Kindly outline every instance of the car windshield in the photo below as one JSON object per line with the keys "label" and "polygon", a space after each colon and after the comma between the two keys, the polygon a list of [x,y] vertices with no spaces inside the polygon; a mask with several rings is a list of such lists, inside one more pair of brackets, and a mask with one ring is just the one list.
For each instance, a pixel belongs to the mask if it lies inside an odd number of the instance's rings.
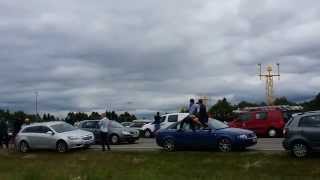
{"label": "car windshield", "polygon": [[71,131],[78,129],[69,124],[65,123],[60,123],[58,124],[52,125],[51,128],[54,129],[57,133],[61,133]]}
{"label": "car windshield", "polygon": [[210,119],[208,122],[208,126],[212,129],[221,129],[228,128],[229,126],[220,121],[219,121],[215,119]]}
{"label": "car windshield", "polygon": [[134,123],[129,127],[138,128],[140,128],[144,125],[146,124],[143,122],[136,122]]}

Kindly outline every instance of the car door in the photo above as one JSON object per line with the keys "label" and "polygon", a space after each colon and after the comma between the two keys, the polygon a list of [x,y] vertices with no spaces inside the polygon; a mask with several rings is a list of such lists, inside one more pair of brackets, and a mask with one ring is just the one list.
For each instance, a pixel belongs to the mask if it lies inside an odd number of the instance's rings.
{"label": "car door", "polygon": [[38,139],[39,148],[46,149],[50,149],[55,148],[56,142],[55,135],[53,134],[47,133],[50,132],[54,133],[53,132],[50,128],[49,128],[46,126],[39,126]]}
{"label": "car door", "polygon": [[312,147],[318,149],[320,148],[320,115],[310,115],[312,116],[307,116],[300,119],[299,124],[299,126],[301,130],[301,135],[307,139],[311,144]]}
{"label": "car door", "polygon": [[257,133],[258,134],[265,134],[269,128],[269,124],[271,125],[270,121],[268,121],[269,117],[267,116],[269,116],[268,112],[260,111],[262,112],[256,112],[253,114],[254,118],[248,123],[250,123],[249,125],[250,129]]}
{"label": "car door", "polygon": [[205,129],[200,129],[196,130],[195,139],[197,145],[202,148],[210,148],[215,147],[216,143],[217,143],[216,138],[216,136],[215,131],[207,128]]}
{"label": "car door", "polygon": [[39,148],[40,147],[38,142],[39,140],[39,135],[40,127],[38,126],[30,126],[32,127],[27,127],[22,133],[23,135],[27,140],[30,147],[30,148],[35,149]]}
{"label": "car door", "polygon": [[[191,147],[195,148],[196,147],[200,147],[202,142],[200,140],[201,135],[200,135],[199,131],[195,130],[195,131],[192,130],[189,123],[184,123],[182,128],[179,127],[175,137],[177,145],[182,147],[186,147],[190,148]],[[181,123],[180,124],[181,126]]]}

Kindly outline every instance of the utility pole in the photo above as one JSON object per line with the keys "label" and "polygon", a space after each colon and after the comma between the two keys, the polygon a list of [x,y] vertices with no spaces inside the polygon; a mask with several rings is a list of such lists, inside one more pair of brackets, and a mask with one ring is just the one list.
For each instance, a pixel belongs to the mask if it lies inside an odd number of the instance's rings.
{"label": "utility pole", "polygon": [[38,114],[38,97],[39,93],[37,90],[35,93],[35,110],[37,116]]}
{"label": "utility pole", "polygon": [[258,64],[259,70],[259,76],[261,81],[263,77],[264,78],[266,79],[266,95],[267,103],[269,106],[273,105],[274,98],[273,93],[274,95],[274,81],[273,77],[278,77],[278,80],[280,80],[280,65],[279,63],[275,64],[277,65],[277,74],[274,74],[272,65],[268,65],[266,69],[266,73],[264,74],[262,74],[261,63]]}

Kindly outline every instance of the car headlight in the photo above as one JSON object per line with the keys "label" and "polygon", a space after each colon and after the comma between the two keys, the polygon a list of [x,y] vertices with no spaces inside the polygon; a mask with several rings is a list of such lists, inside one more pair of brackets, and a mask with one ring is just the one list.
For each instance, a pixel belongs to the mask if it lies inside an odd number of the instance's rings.
{"label": "car headlight", "polygon": [[125,135],[130,135],[130,132],[126,131],[122,131],[122,134]]}
{"label": "car headlight", "polygon": [[239,135],[238,138],[244,140],[248,139],[247,135]]}
{"label": "car headlight", "polygon": [[71,140],[79,140],[81,138],[73,136],[68,136],[68,139]]}

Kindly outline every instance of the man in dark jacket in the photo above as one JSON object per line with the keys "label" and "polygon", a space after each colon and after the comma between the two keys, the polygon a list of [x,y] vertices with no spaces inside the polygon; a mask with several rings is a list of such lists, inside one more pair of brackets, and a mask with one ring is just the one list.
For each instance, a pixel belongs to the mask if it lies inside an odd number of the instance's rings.
{"label": "man in dark jacket", "polygon": [[0,122],[0,148],[2,148],[3,142],[8,150],[9,144],[9,139],[8,130],[8,126],[6,122],[5,123],[4,119],[1,119]]}
{"label": "man in dark jacket", "polygon": [[158,131],[160,129],[161,117],[159,112],[158,111],[155,117],[154,115],[154,126],[155,124],[154,132]]}
{"label": "man in dark jacket", "polygon": [[208,121],[208,116],[206,107],[203,103],[203,100],[201,99],[198,100],[199,107],[199,111],[198,116],[200,121],[203,125],[207,125]]}

